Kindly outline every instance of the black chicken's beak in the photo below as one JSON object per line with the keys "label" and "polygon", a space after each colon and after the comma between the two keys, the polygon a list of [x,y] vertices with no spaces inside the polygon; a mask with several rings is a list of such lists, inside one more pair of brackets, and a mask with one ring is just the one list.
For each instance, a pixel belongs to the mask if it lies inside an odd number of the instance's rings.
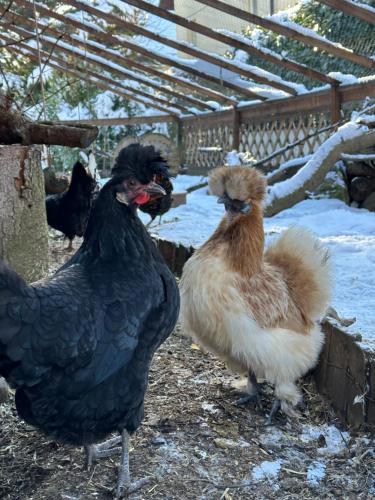
{"label": "black chicken's beak", "polygon": [[163,187],[158,184],[154,182],[151,182],[143,191],[150,194],[154,194],[165,195],[166,193],[166,192]]}

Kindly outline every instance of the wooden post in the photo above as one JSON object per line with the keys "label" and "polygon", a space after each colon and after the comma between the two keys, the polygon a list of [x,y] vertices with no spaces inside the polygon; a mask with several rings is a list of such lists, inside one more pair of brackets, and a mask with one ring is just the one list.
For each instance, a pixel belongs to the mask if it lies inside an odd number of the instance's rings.
{"label": "wooden post", "polygon": [[331,123],[334,124],[339,122],[341,117],[340,115],[341,109],[341,97],[339,87],[338,85],[331,85]]}
{"label": "wooden post", "polygon": [[233,135],[232,146],[234,150],[239,151],[240,141],[240,112],[237,107],[233,107],[233,128],[232,133]]}
{"label": "wooden post", "polygon": [[177,147],[178,153],[179,163],[180,167],[182,165],[184,161],[183,148],[183,124],[180,118],[176,121],[177,129]]}

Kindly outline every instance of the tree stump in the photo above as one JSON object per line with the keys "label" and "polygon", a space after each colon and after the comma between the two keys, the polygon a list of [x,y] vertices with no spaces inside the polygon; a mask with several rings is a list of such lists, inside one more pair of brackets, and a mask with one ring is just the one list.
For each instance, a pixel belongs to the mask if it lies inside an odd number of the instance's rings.
{"label": "tree stump", "polygon": [[48,228],[46,219],[45,204],[44,179],[41,166],[41,156],[40,149],[34,146],[27,146],[14,145],[10,146],[0,146],[0,256],[17,272],[26,280],[30,282],[35,281],[45,276],[48,271]]}

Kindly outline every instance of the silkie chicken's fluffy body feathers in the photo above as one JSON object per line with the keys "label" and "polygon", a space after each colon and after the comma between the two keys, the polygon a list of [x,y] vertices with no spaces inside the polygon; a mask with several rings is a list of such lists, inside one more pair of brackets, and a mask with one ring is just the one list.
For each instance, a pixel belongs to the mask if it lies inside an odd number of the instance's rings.
{"label": "silkie chicken's fluffy body feathers", "polygon": [[300,397],[294,382],[315,365],[323,342],[323,335],[316,321],[328,305],[330,286],[329,263],[326,252],[312,234],[301,228],[288,229],[264,254],[264,238],[261,201],[265,193],[265,180],[255,169],[240,167],[233,169],[217,169],[212,175],[211,191],[220,196],[231,191],[233,199],[251,202],[251,212],[238,216],[228,213],[212,236],[189,260],[185,265],[181,282],[181,318],[186,330],[209,350],[217,354],[233,370],[242,374],[251,372],[275,385],[275,394],[280,399],[284,410],[298,402]]}

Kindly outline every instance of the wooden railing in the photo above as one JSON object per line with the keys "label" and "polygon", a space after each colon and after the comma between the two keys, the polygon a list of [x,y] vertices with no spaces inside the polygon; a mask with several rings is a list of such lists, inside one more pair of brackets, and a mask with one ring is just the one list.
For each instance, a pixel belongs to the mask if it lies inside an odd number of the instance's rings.
{"label": "wooden railing", "polygon": [[[319,91],[263,103],[220,112],[207,113],[193,117],[185,117],[180,120],[180,144],[182,155],[182,163],[186,166],[188,174],[203,175],[210,169],[224,164],[226,153],[234,149],[244,152],[248,151],[257,161],[265,157],[293,142],[304,138],[313,132],[332,123],[332,89],[325,89]],[[371,80],[359,84],[340,86],[336,97],[339,101],[341,119],[349,118],[353,109],[360,109],[362,101],[367,97],[375,98],[375,80]],[[303,141],[297,147],[289,150],[271,160],[265,168],[271,169],[290,159],[313,153],[327,138],[332,131],[325,131]]]}

